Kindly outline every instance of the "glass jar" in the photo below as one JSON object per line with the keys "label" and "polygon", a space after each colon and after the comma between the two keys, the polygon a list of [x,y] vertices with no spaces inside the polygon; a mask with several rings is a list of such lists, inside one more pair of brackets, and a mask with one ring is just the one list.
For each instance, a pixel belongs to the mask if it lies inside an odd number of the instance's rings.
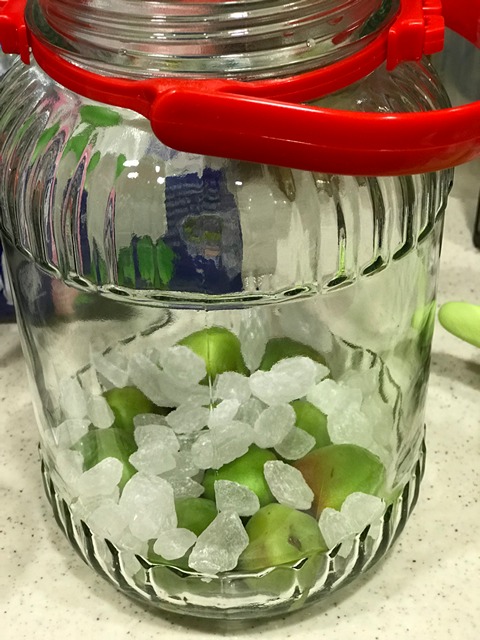
{"label": "glass jar", "polygon": [[[10,76],[11,88],[0,104],[0,128],[5,138],[0,171],[2,230],[38,418],[45,488],[58,522],[80,556],[110,582],[130,596],[168,610],[209,617],[259,617],[289,611],[320,599],[372,567],[387,551],[401,531],[417,499],[424,462],[424,408],[435,307],[435,292],[443,219],[452,172],[379,178],[331,175],[190,154],[166,147],[153,135],[148,120],[131,111],[96,103],[53,82],[38,66],[17,64]],[[156,74],[213,75],[250,79],[295,73],[343,59],[372,40],[399,7],[397,2],[370,0],[284,4],[274,2],[182,4],[119,2],[112,13],[105,2],[31,1],[27,14],[30,30],[65,57],[93,71],[139,78]],[[448,105],[448,100],[428,60],[402,64],[390,73],[382,66],[361,81],[313,103],[360,111],[426,111]]]}
{"label": "glass jar", "polygon": [[[5,260],[3,254],[3,250],[0,242],[0,322],[8,322],[14,320],[14,312],[13,301],[11,295],[10,286],[7,278]],[[12,55],[5,55],[0,50],[0,79],[12,65],[16,57]]]}

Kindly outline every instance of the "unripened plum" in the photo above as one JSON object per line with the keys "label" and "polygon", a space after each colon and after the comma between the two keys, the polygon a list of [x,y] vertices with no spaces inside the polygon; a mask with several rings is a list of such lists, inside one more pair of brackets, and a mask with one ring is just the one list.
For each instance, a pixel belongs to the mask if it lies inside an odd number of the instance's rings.
{"label": "unripened plum", "polygon": [[264,476],[263,469],[264,465],[267,461],[276,460],[277,458],[273,452],[261,449],[255,445],[251,445],[247,452],[242,456],[224,465],[217,470],[210,469],[205,472],[203,483],[205,490],[203,496],[208,499],[215,500],[214,483],[217,480],[227,480],[241,484],[247,487],[258,496],[261,507],[275,500],[269,488]]}
{"label": "unripened plum", "polygon": [[249,373],[244,361],[241,351],[239,339],[230,331],[225,328],[215,326],[192,333],[181,340],[178,344],[188,347],[205,361],[207,372],[207,377],[213,379],[219,374],[228,371],[232,371],[246,375]]}
{"label": "unripened plum", "polygon": [[239,562],[239,569],[246,571],[257,571],[269,567],[295,562],[314,553],[324,552],[327,548],[322,536],[317,522],[312,516],[282,504],[272,503],[262,508],[250,518],[245,527],[249,537],[249,544],[241,556]]}
{"label": "unripened plum", "polygon": [[300,470],[305,480],[315,494],[312,506],[313,515],[318,518],[325,507],[329,507],[339,510],[347,496],[355,492],[360,492],[375,495],[380,493],[385,482],[385,468],[377,456],[362,447],[350,444],[339,444],[324,447],[314,450],[301,459],[295,462],[294,466]]}
{"label": "unripened plum", "polygon": [[176,526],[190,530],[198,536],[209,526],[216,516],[217,512],[215,503],[211,500],[200,497],[186,498],[175,501],[175,506],[178,522]]}
{"label": "unripened plum", "polygon": [[315,438],[316,443],[315,448],[323,447],[332,444],[327,429],[327,416],[313,404],[302,398],[291,403],[296,415],[296,426],[305,431]]}
{"label": "unripened plum", "polygon": [[115,420],[113,426],[129,434],[133,434],[134,428],[134,417],[139,414],[152,413],[163,415],[168,414],[171,409],[156,406],[142,391],[137,388],[132,386],[118,388],[113,388],[103,393],[104,398],[106,399],[115,416]]}

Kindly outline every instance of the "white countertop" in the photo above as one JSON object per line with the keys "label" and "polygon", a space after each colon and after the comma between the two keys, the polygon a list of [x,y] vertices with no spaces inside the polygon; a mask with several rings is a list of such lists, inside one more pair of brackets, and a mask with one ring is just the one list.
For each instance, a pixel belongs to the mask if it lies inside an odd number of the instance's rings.
{"label": "white countertop", "polygon": [[[42,489],[38,459],[36,429],[16,326],[0,325],[0,637],[4,640],[78,640],[88,638],[105,640],[152,639],[167,637],[171,640],[223,637],[273,639],[332,640],[403,640],[409,638],[479,640],[480,631],[480,350],[456,340],[437,325],[427,412],[427,468],[419,502],[398,543],[379,566],[327,602],[269,622],[248,623],[200,621],[154,612],[130,601],[83,564],[58,529]],[[480,303],[480,251],[474,249],[471,239],[480,178],[480,163],[461,169],[448,209],[438,303],[454,299]]]}

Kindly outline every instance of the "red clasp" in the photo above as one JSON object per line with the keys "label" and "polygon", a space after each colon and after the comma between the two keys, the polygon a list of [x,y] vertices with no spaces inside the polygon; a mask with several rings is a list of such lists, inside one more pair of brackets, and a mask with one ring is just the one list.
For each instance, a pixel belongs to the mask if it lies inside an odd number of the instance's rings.
{"label": "red clasp", "polygon": [[28,38],[28,31],[26,25],[24,16],[26,0],[0,0],[0,40],[2,49],[5,54],[20,54],[21,58],[24,63],[29,64],[30,58],[30,50]]}
{"label": "red clasp", "polygon": [[389,30],[387,56],[387,69],[392,70],[400,63],[407,60],[412,61],[419,61],[422,56],[440,52],[444,45],[444,33],[445,25],[442,13],[442,0],[413,0],[402,3],[400,12],[395,22]]}

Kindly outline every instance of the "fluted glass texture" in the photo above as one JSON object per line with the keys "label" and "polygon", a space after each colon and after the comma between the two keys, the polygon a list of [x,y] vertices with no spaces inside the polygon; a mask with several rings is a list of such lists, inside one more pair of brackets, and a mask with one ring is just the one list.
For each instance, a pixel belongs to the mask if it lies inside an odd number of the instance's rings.
{"label": "fluted glass texture", "polygon": [[[23,345],[33,383],[47,492],[62,527],[83,559],[130,596],[170,609],[205,616],[247,617],[285,611],[319,599],[374,564],[385,553],[402,528],[416,500],[423,467],[424,408],[435,307],[435,294],[443,218],[452,173],[379,178],[327,175],[182,153],[163,146],[152,134],[148,121],[132,112],[94,103],[56,85],[37,68],[18,65],[9,73],[10,91],[0,104],[0,126],[3,142],[0,175],[1,230],[12,280]],[[405,111],[434,109],[446,104],[446,97],[427,61],[399,66],[392,74],[381,68],[354,86],[315,103],[356,110]]]}

